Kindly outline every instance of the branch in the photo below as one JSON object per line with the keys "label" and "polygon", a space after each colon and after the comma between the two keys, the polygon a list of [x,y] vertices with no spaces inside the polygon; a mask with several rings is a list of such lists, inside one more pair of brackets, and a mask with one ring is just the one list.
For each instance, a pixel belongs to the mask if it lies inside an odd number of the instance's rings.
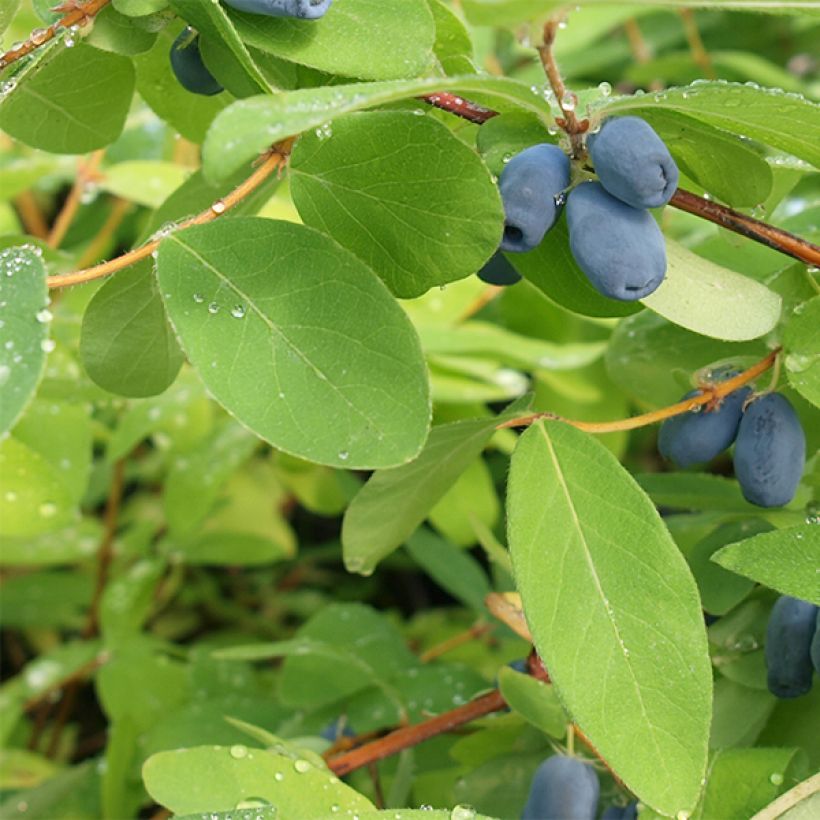
{"label": "branch", "polygon": [[726,396],[755,379],[774,365],[781,350],[777,348],[750,368],[738,375],[714,385],[710,384],[701,386],[701,394],[664,408],[625,419],[606,422],[590,422],[566,419],[549,412],[534,413],[515,418],[498,425],[497,429],[513,427],[527,426],[540,420],[554,420],[561,421],[585,432],[599,434],[631,430],[650,425],[691,411],[705,405],[715,405]]}
{"label": "branch", "polygon": [[[175,230],[183,230],[194,225],[204,224],[217,218],[237,205],[253,192],[273,173],[285,164],[294,140],[292,137],[274,146],[264,160],[254,172],[225,197],[215,202],[205,211],[179,224]],[[107,276],[152,255],[159,245],[160,240],[153,240],[148,243],[121,256],[93,267],[67,274],[48,277],[47,281],[49,288],[56,288],[83,283]]]}
{"label": "branch", "polygon": [[90,0],[82,5],[76,0],[67,0],[55,10],[67,12],[62,18],[44,29],[36,29],[23,44],[6,52],[0,56],[0,70],[4,69],[17,60],[27,55],[54,38],[59,29],[85,25],[108,4],[111,0]]}
{"label": "branch", "polygon": [[101,149],[92,153],[87,161],[81,161],[78,165],[77,175],[70,191],[64,203],[53,224],[47,239],[49,246],[53,248],[58,248],[62,242],[72,223],[80,206],[83,194],[87,183],[97,178],[97,172],[104,156],[105,150]]}

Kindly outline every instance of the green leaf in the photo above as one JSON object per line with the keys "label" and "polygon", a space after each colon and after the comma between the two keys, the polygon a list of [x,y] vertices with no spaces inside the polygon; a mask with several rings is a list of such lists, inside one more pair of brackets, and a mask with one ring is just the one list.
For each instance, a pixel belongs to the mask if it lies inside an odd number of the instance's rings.
{"label": "green leaf", "polygon": [[713,555],[712,560],[721,566],[772,588],[784,594],[810,601],[820,606],[820,580],[817,573],[818,556],[820,552],[820,527],[812,522],[793,527],[760,534],[742,541],[728,545]]}
{"label": "green leaf", "polygon": [[290,164],[292,198],[304,222],[327,233],[366,262],[398,297],[417,297],[431,288],[474,274],[495,251],[500,240],[504,216],[499,193],[486,167],[473,151],[435,119],[406,112],[371,112],[350,115],[334,121],[331,136],[321,130],[303,136],[296,145]]}
{"label": "green leaf", "polygon": [[334,815],[333,808],[344,814],[374,809],[369,801],[350,787],[344,784],[329,771],[315,767],[305,759],[294,760],[289,757],[264,750],[235,745],[230,747],[206,746],[158,753],[149,758],[143,767],[143,781],[152,798],[175,814],[206,813],[232,810],[235,817],[241,817],[241,809],[271,806],[278,810],[277,816],[320,820]]}
{"label": "green leaf", "polygon": [[65,529],[46,533],[36,537],[5,538],[0,556],[0,566],[37,566],[60,565],[85,562],[95,553],[101,536],[101,527],[96,519],[87,518]]}
{"label": "green leaf", "polygon": [[104,146],[114,141],[122,131],[131,101],[134,85],[133,66],[128,58],[79,43],[72,48],[55,47],[43,59],[35,61],[17,80],[15,88],[0,99],[0,127],[13,137],[33,147],[56,153],[67,154],[84,153]]}
{"label": "green leaf", "polygon": [[80,353],[86,371],[95,383],[112,393],[132,397],[152,396],[163,392],[175,379],[182,364],[183,356],[166,316],[153,273],[153,260],[146,260],[120,272],[95,293],[83,316]]}
{"label": "green leaf", "polygon": [[169,195],[184,183],[191,170],[170,162],[154,160],[131,160],[116,164],[106,169],[103,177],[99,184],[102,189],[123,198],[153,209],[159,207]]}
{"label": "green leaf", "polygon": [[46,308],[48,301],[46,282],[46,272],[41,253],[33,246],[23,246],[0,250],[0,435],[10,430],[32,397],[43,374],[46,356],[48,325],[51,315]]}
{"label": "green leaf", "polygon": [[480,454],[494,433],[497,418],[458,421],[434,427],[420,455],[413,461],[400,467],[375,472],[352,501],[343,519],[342,542],[345,565],[349,571],[370,575],[378,562],[406,541],[425,519],[433,507],[466,469]]}
{"label": "green leaf", "polygon": [[760,820],[776,817],[780,820],[813,820],[820,812],[820,774],[816,774],[795,786],[764,809],[756,816]]}
{"label": "green leaf", "polygon": [[529,723],[553,738],[561,739],[566,731],[567,717],[552,686],[506,666],[499,670],[498,681],[500,692],[510,708],[519,714]]}
{"label": "green leaf", "polygon": [[431,66],[435,27],[432,15],[425,0],[345,0],[334,5],[333,10],[320,20],[310,21],[274,17],[231,11],[230,15],[244,41],[248,44],[275,55],[322,71],[342,76],[373,80],[388,80],[422,75]]}
{"label": "green leaf", "polygon": [[460,17],[448,6],[441,0],[427,0],[435,22],[436,32],[436,37],[433,49],[445,73],[451,75],[469,72],[473,70],[473,46],[470,35]]}
{"label": "green leaf", "polygon": [[784,332],[785,368],[789,383],[808,400],[820,407],[820,296],[816,296],[805,303],[798,306],[788,321]]}
{"label": "green leaf", "polygon": [[132,20],[128,16],[121,14],[112,6],[107,6],[94,16],[94,25],[86,39],[86,43],[100,49],[128,56],[142,53],[150,48],[156,40],[157,33],[133,24]]}
{"label": "green leaf", "polygon": [[702,335],[729,341],[744,341],[759,338],[772,330],[779,320],[782,302],[780,296],[754,280],[722,267],[688,250],[676,242],[666,238],[668,264],[666,278],[657,291],[641,301],[655,312],[678,325]]}
{"label": "green leaf", "polygon": [[437,536],[426,528],[421,528],[408,539],[406,547],[415,562],[440,586],[464,604],[480,612],[485,612],[484,599],[491,589],[487,576],[479,563],[469,554]]}
{"label": "green leaf", "polygon": [[634,477],[657,506],[683,510],[713,510],[751,514],[760,510],[744,499],[737,481],[720,476],[704,473],[671,472],[673,473],[662,473],[639,474]]}
{"label": "green leaf", "polygon": [[711,702],[711,670],[697,589],[685,563],[651,502],[609,451],[591,437],[560,422],[534,424],[520,439],[513,457],[508,487],[508,537],[516,578],[530,630],[561,699],[576,722],[628,786],[644,802],[666,815],[694,808],[705,769]]}
{"label": "green leaf", "polygon": [[17,11],[20,4],[20,0],[8,0],[0,9],[0,34],[3,34],[9,26]]}
{"label": "green leaf", "polygon": [[321,463],[358,469],[392,466],[413,458],[421,448],[428,431],[430,410],[426,373],[419,343],[411,324],[380,281],[361,262],[322,234],[303,226],[269,220],[242,218],[195,227],[162,241],[156,268],[166,308],[186,354],[215,398],[251,430],[281,450]]}
{"label": "green leaf", "polygon": [[510,79],[469,75],[451,78],[429,78],[352,84],[300,89],[271,96],[257,96],[234,103],[215,119],[203,146],[203,165],[206,176],[212,179],[224,178],[276,142],[320,126],[342,115],[400,100],[447,90],[456,93],[481,95],[488,103],[501,110],[525,109],[541,117],[547,116],[545,102],[526,85]]}
{"label": "green leaf", "polygon": [[628,113],[640,115],[646,110],[672,110],[781,149],[814,165],[820,165],[820,107],[797,94],[723,81],[698,81],[689,86],[672,88],[651,94],[611,99],[600,108],[607,115]]}

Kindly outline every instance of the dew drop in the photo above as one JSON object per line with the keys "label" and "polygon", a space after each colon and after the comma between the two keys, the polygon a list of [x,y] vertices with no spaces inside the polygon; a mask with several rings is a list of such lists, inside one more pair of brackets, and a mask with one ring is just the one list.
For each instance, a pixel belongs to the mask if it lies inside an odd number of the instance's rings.
{"label": "dew drop", "polygon": [[230,749],[230,754],[232,758],[237,759],[241,759],[247,757],[248,754],[248,750],[246,746],[239,744],[233,745]]}
{"label": "dew drop", "polygon": [[215,302],[211,302],[208,306],[207,310],[210,314],[214,315],[218,313],[221,307]]}
{"label": "dew drop", "polygon": [[43,28],[37,28],[32,30],[30,34],[30,41],[36,45],[42,45],[48,38],[49,33],[47,29]]}
{"label": "dew drop", "polygon": [[578,103],[578,98],[573,92],[567,91],[563,96],[561,100],[561,106],[564,111],[574,111]]}
{"label": "dew drop", "polygon": [[339,459],[342,461],[347,461],[349,457],[349,452],[347,451],[340,451],[338,454]]}
{"label": "dew drop", "polygon": [[219,199],[211,205],[211,210],[214,214],[219,215],[223,214],[226,210],[226,206],[223,200]]}
{"label": "dew drop", "polygon": [[298,759],[293,762],[293,767],[296,772],[302,774],[306,773],[310,771],[311,767],[310,763],[306,760],[302,759]]}
{"label": "dew drop", "polygon": [[231,315],[235,318],[240,319],[244,317],[246,312],[245,306],[240,304],[236,304],[231,310]]}
{"label": "dew drop", "polygon": [[451,820],[474,820],[476,813],[472,807],[465,805],[457,805],[452,811],[450,816]]}
{"label": "dew drop", "polygon": [[56,347],[56,342],[52,339],[43,339],[40,343],[41,350],[46,353],[51,353]]}
{"label": "dew drop", "polygon": [[194,293],[192,298],[194,302],[200,304],[204,302],[204,297],[202,294],[198,293]]}
{"label": "dew drop", "polygon": [[612,92],[612,87],[610,83],[603,81],[598,86],[598,90],[600,94],[604,97],[609,97]]}
{"label": "dew drop", "polygon": [[782,773],[775,772],[771,774],[769,778],[770,782],[774,785],[780,785],[784,782],[784,778]]}
{"label": "dew drop", "polygon": [[274,779],[278,782],[282,782],[284,779],[284,775],[282,772],[278,771],[274,774]]}
{"label": "dew drop", "polygon": [[40,504],[38,510],[40,516],[44,518],[49,518],[54,516],[57,512],[57,507],[55,503],[49,502],[45,502]]}
{"label": "dew drop", "polygon": [[46,308],[44,308],[36,313],[35,317],[38,322],[42,324],[52,321],[53,317],[52,313]]}

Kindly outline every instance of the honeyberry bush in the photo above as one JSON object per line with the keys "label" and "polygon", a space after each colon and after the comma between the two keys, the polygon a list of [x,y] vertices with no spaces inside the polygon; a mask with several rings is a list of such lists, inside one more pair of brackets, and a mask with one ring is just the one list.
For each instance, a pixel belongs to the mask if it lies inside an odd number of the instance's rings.
{"label": "honeyberry bush", "polygon": [[[818,502],[820,287],[817,281],[820,135],[817,11],[809,3],[589,4],[567,8],[540,0],[335,0],[319,21],[264,17],[194,0],[92,0],[83,8],[3,0],[0,88],[0,532],[2,540],[2,817],[377,817],[519,817],[536,767],[553,754],[577,756],[597,769],[603,809],[638,800],[640,817],[810,817],[818,808],[820,686],[796,699],[778,699],[767,690],[764,642],[769,612],[783,593],[820,605]],[[505,220],[496,180],[510,157],[539,142],[570,150],[568,112],[593,133],[609,115],[639,115],[665,140],[690,196],[654,213],[664,231],[668,264],[664,285],[640,303],[615,302],[594,291],[570,255],[565,218],[531,252],[506,256],[524,279],[496,290],[474,275],[497,251]],[[795,498],[782,508],[757,508],[743,498],[725,453],[707,465],[678,470],[657,455],[657,426],[629,417],[668,406],[725,372],[749,373],[751,387],[788,396],[807,436],[808,462]],[[183,90],[170,67],[170,47],[187,24],[197,31],[202,62],[225,91],[208,97]],[[548,29],[556,36],[540,55],[561,72],[565,89],[546,82],[538,50]],[[573,181],[594,176],[589,163],[576,156]]]}

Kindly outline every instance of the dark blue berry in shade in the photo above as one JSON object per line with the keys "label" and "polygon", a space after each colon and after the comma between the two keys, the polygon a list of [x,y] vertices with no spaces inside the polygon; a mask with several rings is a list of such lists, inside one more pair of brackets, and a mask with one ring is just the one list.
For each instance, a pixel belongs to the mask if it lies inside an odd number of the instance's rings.
{"label": "dark blue berry in shade", "polygon": [[331,742],[335,742],[342,737],[356,737],[356,732],[341,718],[324,727],[319,733],[322,738]]}
{"label": "dark blue berry in shade", "polygon": [[522,278],[512,265],[500,251],[497,251],[485,264],[477,273],[478,277],[487,284],[498,286],[507,286],[518,283]]}
{"label": "dark blue berry in shade", "polygon": [[302,19],[317,19],[323,16],[332,4],[332,0],[223,0],[226,4],[238,10],[259,15],[281,17],[290,17]]}
{"label": "dark blue berry in shade", "polygon": [[811,645],[810,655],[815,671],[820,675],[820,609],[818,611],[815,630]]}
{"label": "dark blue berry in shade", "polygon": [[556,145],[540,144],[528,148],[515,155],[505,166],[499,178],[499,186],[505,213],[505,226],[500,250],[511,252],[526,252],[536,247],[556,221],[560,210],[555,198],[568,187],[570,182],[570,165],[568,157]]}
{"label": "dark blue berry in shade", "polygon": [[811,654],[812,640],[817,627],[818,608],[811,603],[788,596],[781,596],[776,602],[771,612],[767,626],[765,653],[768,689],[778,698],[795,698],[807,693],[812,687],[813,668]]}
{"label": "dark blue berry in shade", "polygon": [[641,209],[658,207],[667,203],[674,193],[678,185],[679,171],[667,147],[650,125],[642,119],[630,116],[605,120],[600,131],[588,138],[587,145],[597,176],[607,192],[635,208]]}
{"label": "dark blue berry in shade", "polygon": [[191,27],[186,27],[176,39],[172,45],[170,52],[170,60],[173,72],[181,85],[187,90],[196,94],[210,96],[220,93],[223,89],[204,64],[201,57],[199,47],[199,36]]}
{"label": "dark blue berry in shade", "polygon": [[525,674],[528,674],[529,672],[528,662],[526,658],[518,659],[507,663],[507,666],[517,672]]}
{"label": "dark blue berry in shade", "polygon": [[794,496],[804,469],[806,440],[799,418],[788,399],[778,393],[770,393],[755,400],[747,406],[739,424],[734,455],[735,474],[745,498],[753,504],[764,507],[774,507],[786,505]]}
{"label": "dark blue berry in shade", "polygon": [[636,820],[637,816],[637,802],[633,801],[626,805],[625,807],[613,806],[608,807],[601,816],[601,820]]}
{"label": "dark blue berry in shade", "polygon": [[584,182],[569,193],[567,204],[567,214],[571,251],[577,263],[595,289],[605,296],[622,301],[635,301],[646,297],[659,287],[664,278],[666,270],[666,251],[664,237],[656,222],[646,210],[638,210],[611,196],[598,182]]}
{"label": "dark blue berry in shade", "polygon": [[[679,467],[687,467],[691,465],[710,461],[730,446],[735,439],[742,414],[743,403],[751,392],[748,388],[741,388],[724,397],[719,407],[714,410],[709,410],[704,406],[695,411],[673,417],[663,422],[660,429],[658,443],[659,450],[663,457],[673,462]],[[700,391],[694,390],[684,395],[682,401],[698,395]]]}
{"label": "dark blue berry in shade", "polygon": [[596,817],[599,794],[599,782],[597,774],[591,766],[577,759],[555,754],[540,765],[533,776],[527,803],[520,820],[592,820]]}

